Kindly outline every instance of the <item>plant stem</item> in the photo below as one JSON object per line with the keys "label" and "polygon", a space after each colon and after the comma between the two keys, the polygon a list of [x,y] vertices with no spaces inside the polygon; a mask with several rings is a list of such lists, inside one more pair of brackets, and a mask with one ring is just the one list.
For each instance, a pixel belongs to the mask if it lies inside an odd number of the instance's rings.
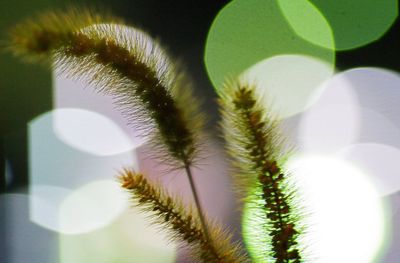
{"label": "plant stem", "polygon": [[187,162],[184,162],[184,164],[185,170],[189,180],[190,185],[193,195],[196,207],[198,211],[199,216],[204,233],[206,240],[210,241],[211,242],[207,225],[205,221],[204,215],[200,202],[196,188],[193,178],[190,166]]}

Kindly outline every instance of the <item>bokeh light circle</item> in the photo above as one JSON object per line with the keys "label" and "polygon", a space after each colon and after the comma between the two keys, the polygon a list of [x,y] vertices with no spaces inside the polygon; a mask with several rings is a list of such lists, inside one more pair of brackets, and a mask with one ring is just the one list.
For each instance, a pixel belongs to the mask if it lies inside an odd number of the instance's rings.
{"label": "bokeh light circle", "polygon": [[[352,263],[359,263],[370,262],[378,256],[385,243],[385,238],[389,227],[386,223],[386,207],[373,185],[361,171],[342,160],[321,156],[300,156],[289,159],[286,169],[291,172],[298,188],[298,193],[302,200],[301,204],[305,216],[301,219],[306,228],[306,232],[300,237],[301,244],[305,247],[306,262],[331,263],[335,262]],[[265,248],[262,244],[259,236],[263,231],[263,222],[256,220],[263,217],[259,210],[250,203],[244,208],[243,227],[244,239],[251,255],[258,262],[269,262],[265,254]]]}
{"label": "bokeh light circle", "polygon": [[303,151],[317,153],[332,153],[357,141],[360,131],[361,123],[359,101],[357,96],[353,89],[353,85],[346,76],[347,75],[340,72],[324,83],[320,90],[316,90],[316,93],[310,96],[310,108],[301,114],[297,133],[299,148]]}
{"label": "bokeh light circle", "polygon": [[59,215],[60,219],[60,228],[63,233],[75,234],[87,232],[104,227],[121,215],[124,210],[128,207],[128,201],[125,194],[121,189],[117,181],[110,180],[104,180],[100,181],[95,181],[81,187],[74,191],[65,198],[60,206],[60,211]]}
{"label": "bokeh light circle", "polygon": [[387,118],[400,128],[400,107],[398,107],[400,99],[400,77],[399,73],[388,69],[369,67],[361,67],[348,70],[341,73],[351,85],[352,89],[359,99],[360,105],[361,107],[373,110],[381,114]]}
{"label": "bokeh light circle", "polygon": [[138,168],[136,152],[133,150],[110,156],[101,156],[83,151],[64,143],[54,132],[54,112],[47,112],[32,120],[29,124],[29,129],[28,133],[29,139],[29,174],[30,186],[41,185],[48,185],[61,187],[69,189],[74,189],[88,183],[98,180],[107,179],[116,174],[117,171],[123,167],[129,167]]}
{"label": "bokeh light circle", "polygon": [[293,173],[300,194],[303,199],[303,204],[310,213],[305,219],[309,228],[305,239],[309,241],[315,253],[316,262],[327,263],[333,262],[354,263],[371,262],[376,256],[383,245],[387,226],[385,224],[385,207],[375,187],[368,177],[357,168],[349,163],[335,158],[324,156],[308,156],[295,157],[288,161],[287,169]]}
{"label": "bokeh light circle", "polygon": [[63,201],[72,191],[64,187],[55,186],[47,185],[42,185],[37,184],[29,186],[29,219],[34,223],[44,228],[57,232],[64,232],[60,225],[59,208]]}
{"label": "bokeh light circle", "polygon": [[[127,151],[116,155],[101,156],[83,151],[76,147],[71,147],[58,138],[54,130],[54,112],[48,112],[41,115],[30,122],[28,132],[29,140],[29,178],[30,218],[33,223],[54,231],[73,234],[90,231],[103,226],[111,222],[113,217],[117,216],[122,211],[117,209],[122,201],[114,200],[122,190],[112,181],[109,185],[100,183],[111,179],[118,174],[118,170],[127,167],[138,168],[136,151]],[[114,204],[97,209],[96,207],[104,205],[95,202],[103,197],[112,200]],[[73,220],[81,212],[89,218],[85,221],[85,217],[82,217],[82,225]],[[91,215],[104,219],[104,221],[91,218]],[[107,209],[103,214],[102,208]],[[101,202],[106,204],[105,199]],[[97,189],[103,192],[96,192]]]}
{"label": "bokeh light circle", "polygon": [[281,12],[277,1],[251,0],[234,0],[227,4],[218,14],[212,24],[207,37],[205,52],[205,63],[208,74],[214,86],[217,90],[221,88],[222,84],[226,78],[235,77],[253,65],[263,60],[277,55],[288,54],[298,54],[312,56],[327,62],[327,63],[334,66],[335,55],[333,51],[315,45],[305,40],[297,35],[290,26]]}
{"label": "bokeh light circle", "polygon": [[384,35],[397,18],[398,14],[398,0],[340,0],[331,1],[323,0],[308,0],[316,7],[317,7],[327,20],[332,29],[335,41],[335,46],[336,50],[347,50],[363,46],[377,40]]}
{"label": "bokeh light circle", "polygon": [[241,74],[240,78],[249,83],[255,84],[257,88],[257,96],[263,99],[263,105],[272,107],[272,112],[278,116],[284,118],[295,114],[301,112],[309,106],[310,96],[320,92],[321,85],[333,75],[334,69],[328,63],[312,57],[300,55],[288,55],[275,56],[264,60],[254,65]]}
{"label": "bokeh light circle", "polygon": [[397,125],[391,120],[386,116],[380,112],[373,110],[369,108],[365,108],[361,107],[361,132],[359,137],[357,141],[359,143],[372,143],[385,144],[400,149],[400,126]]}
{"label": "bokeh light circle", "polygon": [[349,146],[343,149],[339,154],[346,161],[350,162],[369,175],[370,179],[376,187],[379,194],[383,196],[392,194],[400,190],[400,166],[397,164],[400,159],[400,149],[388,145],[372,143],[357,143]]}
{"label": "bokeh light circle", "polygon": [[150,213],[144,213],[138,208],[132,207],[124,213],[112,223],[105,227],[92,232],[89,232],[78,235],[60,235],[60,263],[82,263],[93,262],[102,263],[119,262],[127,263],[131,262],[140,263],[172,263],[176,262],[178,244],[169,240],[168,234],[149,222]]}
{"label": "bokeh light circle", "polygon": [[[107,146],[106,148],[107,140],[99,144],[93,149],[87,147],[86,151],[90,152],[97,151],[95,154],[108,155],[134,147],[141,145],[148,140],[132,125],[129,125],[127,120],[115,104],[115,100],[111,94],[95,92],[96,88],[87,83],[84,78],[77,80],[73,79],[65,72],[58,68],[53,71],[53,93],[54,109],[60,109],[62,114],[68,115],[69,110],[75,110],[69,112],[69,117],[65,120],[59,120],[54,124],[59,124],[61,129],[66,125],[73,125],[80,124],[81,128],[79,137],[71,132],[71,127],[65,127],[67,131],[59,130],[59,136],[65,140],[65,142],[75,146],[88,133],[99,132],[100,134],[90,139],[91,142],[108,131],[111,136],[116,136],[113,147]],[[109,126],[106,126],[99,130],[95,128],[101,123],[106,124],[112,122]],[[78,115],[76,119],[71,119],[73,114]],[[80,115],[76,110],[80,110],[83,114]],[[84,120],[89,123],[81,125]],[[126,141],[128,136],[130,142]]]}
{"label": "bokeh light circle", "polygon": [[[266,235],[265,222],[263,219],[266,216],[262,209],[259,207],[264,205],[262,200],[253,200],[251,199],[244,204],[242,219],[242,230],[244,241],[246,248],[250,255],[254,263],[258,263],[269,262],[271,259],[267,256],[266,245],[264,244],[269,244],[270,238]],[[256,196],[260,196],[262,192],[255,189],[251,194]]]}
{"label": "bokeh light circle", "polygon": [[34,222],[43,227],[58,232],[66,234],[80,234],[101,228],[109,224],[119,216],[128,206],[128,201],[117,182],[106,180],[92,182],[75,190],[71,190],[59,187],[42,185],[37,185],[30,187],[30,219]]}
{"label": "bokeh light circle", "polygon": [[58,109],[53,112],[55,134],[64,142],[69,145],[82,151],[85,151],[97,155],[113,155],[131,150],[136,147],[137,147],[124,131],[110,119],[100,114],[82,109]]}
{"label": "bokeh light circle", "polygon": [[278,0],[279,7],[288,22],[297,35],[310,42],[316,45],[329,49],[334,50],[335,48],[334,43],[334,39],[331,27],[324,17],[320,12],[310,1],[306,0]]}

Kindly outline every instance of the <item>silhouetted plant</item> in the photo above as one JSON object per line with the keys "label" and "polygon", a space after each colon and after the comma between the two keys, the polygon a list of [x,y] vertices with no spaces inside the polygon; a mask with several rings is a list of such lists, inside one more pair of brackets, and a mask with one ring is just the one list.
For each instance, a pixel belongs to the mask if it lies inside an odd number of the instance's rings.
{"label": "silhouetted plant", "polygon": [[[293,209],[293,199],[296,193],[290,185],[278,162],[281,158],[281,140],[277,130],[277,122],[263,107],[257,99],[254,86],[239,81],[227,83],[221,93],[220,102],[223,119],[222,126],[227,144],[226,148],[232,158],[233,166],[238,169],[234,175],[238,192],[243,197],[245,202],[255,202],[257,209],[261,209],[264,213],[265,228],[266,234],[270,236],[270,244],[265,244],[265,253],[278,262],[301,262],[301,258],[297,240],[299,234],[296,224],[299,217]],[[255,188],[260,189],[261,195],[256,197],[250,194]]]}
{"label": "silhouetted plant", "polygon": [[209,224],[211,240],[205,236],[201,228],[201,224],[198,219],[197,213],[193,209],[184,206],[178,197],[172,197],[165,191],[161,185],[152,184],[141,174],[137,174],[130,170],[124,170],[121,174],[120,179],[123,187],[130,192],[133,200],[137,201],[137,205],[143,210],[154,214],[154,223],[162,224],[169,229],[173,240],[182,240],[186,241],[191,249],[193,255],[194,255],[203,262],[247,262],[247,259],[238,245],[231,242],[230,234],[223,230],[217,224]]}

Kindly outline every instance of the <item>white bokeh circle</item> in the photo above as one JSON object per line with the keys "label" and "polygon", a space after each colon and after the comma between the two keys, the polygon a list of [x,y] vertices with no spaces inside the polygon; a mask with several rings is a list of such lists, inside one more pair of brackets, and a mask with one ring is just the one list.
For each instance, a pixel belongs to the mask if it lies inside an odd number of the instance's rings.
{"label": "white bokeh circle", "polygon": [[59,109],[52,112],[54,131],[58,138],[67,144],[82,151],[101,156],[113,155],[129,151],[138,146],[130,138],[118,125],[108,118],[97,113],[81,109]]}
{"label": "white bokeh circle", "polygon": [[319,92],[322,84],[333,75],[334,69],[331,65],[318,59],[309,56],[290,54],[288,55],[279,55],[264,60],[254,65],[242,73],[240,78],[249,83],[257,86],[257,95],[263,99],[266,106],[271,106],[273,113],[282,118],[290,116],[300,112],[309,107],[310,96]]}
{"label": "white bokeh circle", "polygon": [[299,124],[298,135],[297,135],[301,150],[310,153],[332,153],[354,142],[358,139],[360,132],[360,124],[361,126],[359,101],[353,89],[352,83],[346,77],[346,75],[339,73],[334,76],[325,82],[320,92],[310,97],[310,103],[312,106],[306,111],[302,113]]}
{"label": "white bokeh circle", "polygon": [[117,182],[109,180],[101,180],[92,182],[77,189],[70,193],[62,202],[59,207],[59,212],[60,232],[64,233],[73,234],[88,232],[101,228],[109,224],[123,213],[123,212],[128,206],[128,199]]}
{"label": "white bokeh circle", "polygon": [[400,149],[388,145],[373,143],[356,143],[358,144],[353,144],[341,150],[338,154],[340,157],[356,166],[366,174],[375,185],[379,194],[383,196],[392,194],[400,190],[400,166],[397,164],[400,159]]}
{"label": "white bokeh circle", "polygon": [[385,245],[387,232],[389,227],[386,222],[387,210],[377,190],[371,180],[360,170],[348,162],[333,157],[313,155],[292,157],[287,164],[287,169],[292,172],[300,195],[303,200],[302,205],[307,212],[303,222],[307,227],[307,232],[304,237],[303,244],[308,244],[313,257],[317,260],[311,262],[332,263],[336,262],[351,263],[359,263],[370,262],[377,257]]}

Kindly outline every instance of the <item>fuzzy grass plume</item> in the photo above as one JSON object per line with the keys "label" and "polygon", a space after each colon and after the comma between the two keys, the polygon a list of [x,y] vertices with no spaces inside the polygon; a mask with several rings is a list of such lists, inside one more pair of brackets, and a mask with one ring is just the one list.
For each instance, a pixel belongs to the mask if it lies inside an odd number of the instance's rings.
{"label": "fuzzy grass plume", "polygon": [[171,196],[159,185],[149,182],[142,174],[136,173],[131,170],[124,170],[119,177],[122,187],[128,190],[136,204],[142,211],[152,213],[152,218],[154,223],[164,225],[170,234],[171,240],[185,241],[191,250],[192,254],[199,262],[216,263],[242,263],[249,262],[238,244],[231,243],[231,236],[215,224],[209,224],[210,236],[210,240],[204,233],[198,215],[192,208],[186,209],[180,200],[176,197]]}
{"label": "fuzzy grass plume", "polygon": [[185,168],[206,235],[207,231],[205,221],[191,171],[191,167],[199,155],[200,150],[203,124],[203,115],[199,109],[198,100],[193,98],[191,82],[187,78],[185,73],[174,63],[170,59],[162,47],[153,39],[141,30],[124,25],[121,21],[115,21],[107,15],[104,21],[101,15],[95,15],[89,11],[74,10],[65,12],[43,14],[32,20],[28,20],[16,26],[10,33],[10,48],[13,53],[21,56],[30,61],[50,61],[58,72],[67,74],[71,78],[82,80],[94,87],[100,92],[111,94],[128,122],[148,138],[152,146],[152,152],[157,160],[165,163],[174,169]]}
{"label": "fuzzy grass plume", "polygon": [[53,12],[42,14],[34,19],[30,19],[18,25],[11,30],[9,48],[16,55],[20,56],[29,61],[51,62],[58,72],[67,74],[71,78],[82,80],[94,87],[99,91],[113,95],[117,104],[130,123],[143,132],[143,135],[149,136],[158,159],[175,167],[190,166],[196,158],[200,147],[198,138],[202,129],[203,119],[198,106],[198,100],[193,98],[191,84],[176,64],[172,62],[161,46],[154,40],[141,30],[124,25],[119,19],[115,19],[110,16],[97,15],[90,11],[72,9],[65,12]]}
{"label": "fuzzy grass plume", "polygon": [[[257,199],[258,209],[263,211],[266,234],[270,236],[270,244],[264,244],[266,254],[277,263],[297,263],[302,261],[297,241],[299,234],[297,226],[299,219],[294,209],[292,200],[295,193],[290,187],[287,177],[281,169],[279,162],[281,158],[281,137],[277,131],[277,122],[266,111],[257,99],[254,86],[239,81],[226,84],[224,90],[221,94],[220,103],[223,117],[222,126],[227,143],[227,149],[232,159],[234,167],[237,169],[235,178],[241,195],[248,198],[245,202]],[[254,194],[254,187],[261,195],[256,197],[248,195]]]}

